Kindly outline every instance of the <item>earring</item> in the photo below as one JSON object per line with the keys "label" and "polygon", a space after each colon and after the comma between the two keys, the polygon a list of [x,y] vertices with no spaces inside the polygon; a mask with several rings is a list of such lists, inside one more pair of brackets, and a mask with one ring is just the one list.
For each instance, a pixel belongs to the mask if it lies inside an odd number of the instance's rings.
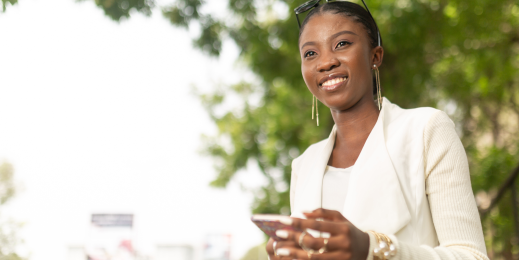
{"label": "earring", "polygon": [[315,107],[317,126],[319,126],[318,110],[318,106],[317,99],[313,94],[312,105],[312,121],[314,118],[314,109]]}
{"label": "earring", "polygon": [[382,104],[382,98],[381,93],[380,80],[379,71],[376,65],[376,64],[373,65],[374,69],[373,69],[375,73],[376,82],[377,92],[377,101],[378,105],[380,111],[381,110]]}

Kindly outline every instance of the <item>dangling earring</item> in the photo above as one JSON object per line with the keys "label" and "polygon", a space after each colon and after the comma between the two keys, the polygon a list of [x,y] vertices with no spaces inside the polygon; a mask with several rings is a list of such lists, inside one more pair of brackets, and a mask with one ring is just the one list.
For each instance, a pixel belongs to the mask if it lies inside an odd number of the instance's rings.
{"label": "dangling earring", "polygon": [[312,105],[312,121],[314,118],[314,106],[315,108],[316,116],[317,126],[319,126],[318,110],[318,106],[317,99],[313,94]]}
{"label": "dangling earring", "polygon": [[379,71],[376,65],[376,64],[373,65],[374,69],[373,69],[375,73],[376,82],[377,92],[377,101],[378,105],[380,111],[381,110],[382,104],[382,98],[381,93],[380,80]]}

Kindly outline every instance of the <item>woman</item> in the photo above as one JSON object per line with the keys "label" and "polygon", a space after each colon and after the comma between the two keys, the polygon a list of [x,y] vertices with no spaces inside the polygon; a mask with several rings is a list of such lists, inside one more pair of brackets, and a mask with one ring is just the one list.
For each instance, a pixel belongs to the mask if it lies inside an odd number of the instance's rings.
{"label": "woman", "polygon": [[335,125],[328,139],[312,145],[292,163],[291,198],[292,218],[287,221],[296,231],[277,230],[279,241],[269,240],[267,247],[270,259],[353,259],[357,260],[374,259],[422,260],[433,259],[487,259],[481,224],[471,188],[467,159],[464,149],[454,129],[454,125],[445,113],[431,108],[403,109],[381,98],[379,86],[377,102],[373,102],[373,71],[378,76],[378,69],[382,63],[384,52],[377,27],[370,13],[359,5],[348,2],[332,2],[319,5],[318,1],[301,6],[296,12],[311,9],[300,27],[299,47],[302,63],[302,75],[309,90],[315,97],[330,109]]}

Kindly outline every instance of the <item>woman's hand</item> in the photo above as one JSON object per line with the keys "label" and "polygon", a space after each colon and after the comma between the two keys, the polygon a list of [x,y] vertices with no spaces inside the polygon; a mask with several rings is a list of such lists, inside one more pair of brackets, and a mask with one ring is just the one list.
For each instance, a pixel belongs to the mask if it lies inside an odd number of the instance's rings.
{"label": "woman's hand", "polygon": [[[276,250],[282,247],[296,247],[300,249],[300,248],[297,244],[292,241],[277,241],[271,238],[267,241],[266,250],[268,254],[270,260],[284,260],[286,259],[293,260],[292,258],[282,257],[274,253],[274,250]],[[274,243],[276,243],[275,249],[274,247]]]}
{"label": "woman's hand", "polygon": [[[321,254],[317,253],[309,254],[299,246],[299,240],[302,232],[283,230],[278,230],[276,235],[280,237],[284,237],[284,241],[278,242],[276,246],[278,258],[271,258],[269,249],[273,251],[272,246],[267,245],[267,250],[271,259],[289,260],[297,258],[297,259],[328,260],[363,260],[367,259],[369,247],[369,235],[355,227],[353,224],[343,217],[341,213],[337,211],[322,209],[317,209],[310,213],[305,213],[307,220],[294,218],[292,225],[295,229],[302,230],[310,229],[328,233],[330,233],[326,247],[326,251]],[[325,246],[325,238],[315,238],[306,232],[301,243],[306,247],[317,251]],[[273,244],[272,239],[268,244]],[[324,219],[324,221],[320,221],[316,219]]]}
{"label": "woman's hand", "polygon": [[[275,255],[274,248],[274,243],[276,242],[277,245],[277,242],[274,239],[270,238],[267,243],[266,247],[267,255],[268,253],[269,260],[279,260],[279,258]],[[277,247],[276,248],[277,250]]]}

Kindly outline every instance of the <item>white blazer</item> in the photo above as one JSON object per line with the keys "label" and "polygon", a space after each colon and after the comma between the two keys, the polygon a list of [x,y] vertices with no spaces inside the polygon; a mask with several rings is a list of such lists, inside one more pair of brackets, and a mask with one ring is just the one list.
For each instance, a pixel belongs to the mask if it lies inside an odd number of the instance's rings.
{"label": "white blazer", "polygon": [[[400,241],[417,245],[427,245],[434,247],[438,245],[438,240],[432,219],[425,188],[424,149],[423,139],[425,126],[432,114],[438,110],[431,108],[403,109],[391,103],[384,97],[381,113],[352,170],[348,186],[348,194],[341,213],[358,228],[365,231],[370,230],[396,236]],[[299,157],[292,162],[291,194],[290,199],[292,216],[304,218],[303,211],[310,211],[321,207],[321,194],[323,175],[334,145],[336,133],[335,125],[329,138],[311,146]]]}

